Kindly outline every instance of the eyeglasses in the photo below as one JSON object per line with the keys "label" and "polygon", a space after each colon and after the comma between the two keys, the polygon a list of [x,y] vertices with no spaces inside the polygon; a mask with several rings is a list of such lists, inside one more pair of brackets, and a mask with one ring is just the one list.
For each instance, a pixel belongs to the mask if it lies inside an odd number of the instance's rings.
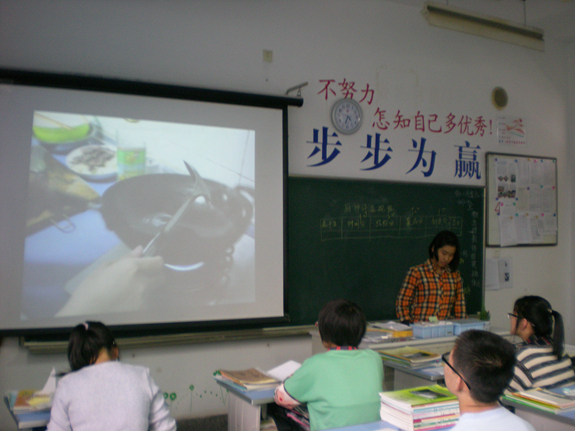
{"label": "eyeglasses", "polygon": [[469,384],[457,370],[449,363],[448,359],[450,352],[448,352],[442,355],[442,361],[446,363],[444,364],[447,364],[449,368],[459,376],[467,386],[469,390],[471,390],[471,386]]}
{"label": "eyeglasses", "polygon": [[508,315],[508,317],[510,320],[512,316],[513,317],[518,318],[519,316],[513,313],[507,313]]}

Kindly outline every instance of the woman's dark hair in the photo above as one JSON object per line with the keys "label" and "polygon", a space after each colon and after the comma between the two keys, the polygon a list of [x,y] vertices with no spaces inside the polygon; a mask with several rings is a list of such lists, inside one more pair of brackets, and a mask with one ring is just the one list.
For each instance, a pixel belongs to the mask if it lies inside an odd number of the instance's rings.
{"label": "woman's dark hair", "polygon": [[100,322],[88,321],[78,325],[72,330],[69,341],[68,348],[68,358],[72,371],[78,370],[95,362],[102,348],[105,348],[110,354],[113,348],[117,347],[115,340],[110,329]]}
{"label": "woman's dark hair", "polygon": [[559,360],[562,357],[564,348],[564,326],[562,317],[560,313],[553,310],[549,302],[543,298],[538,296],[523,296],[515,301],[513,312],[518,316],[516,320],[516,330],[521,319],[524,319],[531,323],[535,337],[547,337],[552,343],[553,349],[553,353]]}
{"label": "woman's dark hair", "polygon": [[356,303],[342,299],[338,299],[329,302],[322,308],[319,314],[318,323],[319,330],[322,341],[335,344],[337,346],[344,346],[357,347],[360,343],[366,331],[366,318],[361,308]]}
{"label": "woman's dark hair", "polygon": [[503,393],[513,377],[516,360],[515,348],[511,343],[500,336],[487,331],[475,330],[467,330],[460,334],[451,353],[452,366],[462,375],[469,386],[472,398],[479,402],[489,404],[495,403]]}
{"label": "woman's dark hair", "polygon": [[428,250],[429,258],[435,258],[436,261],[438,261],[438,250],[444,246],[451,246],[455,247],[455,253],[452,260],[449,264],[451,271],[456,271],[458,267],[460,260],[460,247],[459,243],[458,238],[453,232],[449,231],[442,231],[438,233],[429,246]]}

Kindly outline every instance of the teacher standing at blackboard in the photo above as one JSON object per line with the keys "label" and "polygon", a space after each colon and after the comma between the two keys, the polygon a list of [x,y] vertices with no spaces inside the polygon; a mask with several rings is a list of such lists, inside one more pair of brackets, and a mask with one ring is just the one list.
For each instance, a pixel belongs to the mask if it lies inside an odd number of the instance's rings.
{"label": "teacher standing at blackboard", "polygon": [[396,311],[398,319],[404,323],[409,323],[428,320],[433,316],[442,321],[451,317],[466,318],[465,301],[462,286],[462,280],[458,268],[460,257],[460,248],[458,238],[453,232],[447,231],[439,232],[429,246],[429,259],[424,263],[410,268],[404,280],[396,301]]}

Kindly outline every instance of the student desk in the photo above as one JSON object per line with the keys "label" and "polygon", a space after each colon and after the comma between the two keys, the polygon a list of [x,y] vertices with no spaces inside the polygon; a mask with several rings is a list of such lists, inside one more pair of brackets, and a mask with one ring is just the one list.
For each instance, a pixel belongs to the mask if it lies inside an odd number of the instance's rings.
{"label": "student desk", "polygon": [[[437,383],[443,383],[444,379],[442,364],[436,364],[429,367],[428,368],[440,369],[440,371],[428,371],[428,369],[415,369],[391,361],[383,360],[384,372],[384,390],[397,390],[422,386],[426,386]],[[389,389],[391,377],[394,377],[391,387]]]}
{"label": "student desk", "polygon": [[25,413],[14,413],[10,407],[10,402],[8,397],[4,397],[4,401],[15,422],[18,429],[31,429],[35,431],[41,431],[45,430],[50,418],[50,411],[48,410],[27,412]]}
{"label": "student desk", "polygon": [[228,391],[228,431],[259,431],[260,427],[260,418],[266,416],[267,404],[274,402],[274,389],[269,389],[257,391],[243,391],[236,387],[224,381],[216,379],[216,382]]}
{"label": "student desk", "polygon": [[[390,361],[384,361],[384,379],[383,388],[385,391],[396,390],[421,386],[425,386],[443,381],[443,377],[434,373],[432,374],[424,373],[420,370],[404,367]],[[379,343],[361,343],[359,347],[373,349],[373,350],[397,348],[407,346],[415,347],[435,353],[442,354],[451,350],[457,337],[453,336],[419,339],[419,338],[401,341],[390,341]],[[326,351],[322,344],[318,329],[310,332],[312,339],[312,354],[322,353]],[[509,329],[493,327],[489,330],[505,338],[510,338]]]}
{"label": "student desk", "polygon": [[[351,426],[328,430],[329,431],[389,431],[399,431],[399,428],[391,424],[386,421],[380,421],[364,424]],[[448,427],[440,429],[447,431],[454,427]]]}
{"label": "student desk", "polygon": [[554,414],[508,400],[502,400],[502,402],[505,406],[509,406],[515,408],[515,414],[532,424],[537,431],[568,431],[575,430],[575,410]]}
{"label": "student desk", "polygon": [[[575,410],[554,414],[547,412],[528,406],[523,405],[509,400],[502,400],[503,404],[514,408],[516,414],[532,424],[536,429],[538,431],[560,431],[575,430]],[[575,357],[575,346],[565,344],[565,353],[571,357]]]}
{"label": "student desk", "polygon": [[[228,390],[228,431],[259,431],[261,416],[265,417],[267,404],[274,402],[274,389],[270,389],[259,391],[243,391],[223,381],[216,379],[216,382],[224,388]],[[380,431],[387,430],[396,431],[399,429],[385,421],[376,422],[339,428],[330,431]]]}

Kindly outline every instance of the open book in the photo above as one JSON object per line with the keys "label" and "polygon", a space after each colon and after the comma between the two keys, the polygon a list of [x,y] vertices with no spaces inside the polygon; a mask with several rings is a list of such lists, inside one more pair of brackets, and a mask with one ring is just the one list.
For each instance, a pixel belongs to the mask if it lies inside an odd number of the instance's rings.
{"label": "open book", "polygon": [[244,370],[226,370],[220,369],[214,373],[214,378],[218,380],[223,380],[236,385],[241,389],[248,390],[262,390],[276,387],[280,383],[295,372],[299,368],[300,364],[295,361],[289,361],[266,372],[256,368],[252,368]]}

